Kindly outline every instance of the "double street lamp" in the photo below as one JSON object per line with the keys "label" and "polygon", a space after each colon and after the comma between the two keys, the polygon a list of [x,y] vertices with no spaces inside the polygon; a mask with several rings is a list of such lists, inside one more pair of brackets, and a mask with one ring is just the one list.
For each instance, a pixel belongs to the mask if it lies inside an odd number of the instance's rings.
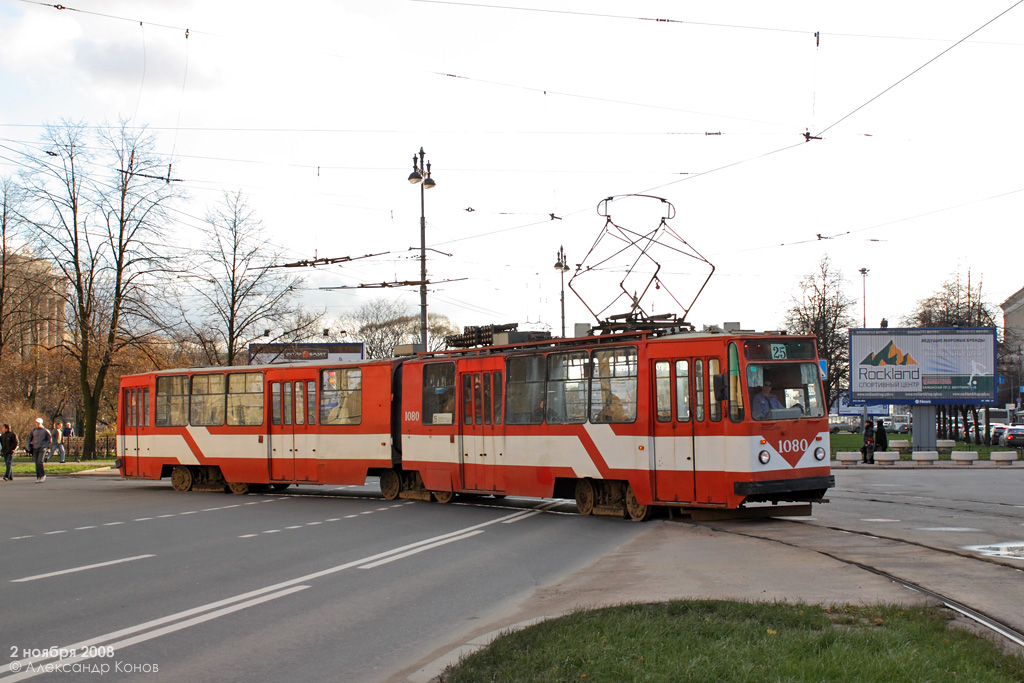
{"label": "double street lamp", "polygon": [[425,153],[422,147],[417,155],[413,154],[413,170],[408,179],[411,184],[419,184],[421,191],[421,213],[420,222],[421,244],[420,252],[421,272],[420,284],[421,316],[421,342],[423,352],[427,351],[427,283],[425,233],[425,190],[435,187],[436,183],[431,177],[431,165],[429,161],[424,163]]}
{"label": "double street lamp", "polygon": [[561,334],[562,338],[566,338],[565,319],[565,292],[564,273],[570,270],[567,261],[563,246],[560,246],[554,268],[560,272],[561,280]]}

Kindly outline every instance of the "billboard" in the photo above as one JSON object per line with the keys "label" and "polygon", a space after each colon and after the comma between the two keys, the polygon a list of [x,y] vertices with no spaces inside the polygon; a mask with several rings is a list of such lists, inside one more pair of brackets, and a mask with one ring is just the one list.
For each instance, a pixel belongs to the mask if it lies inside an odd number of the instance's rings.
{"label": "billboard", "polygon": [[924,405],[953,404],[994,405],[996,401],[996,327],[954,328],[850,329],[849,342],[850,373],[850,405],[873,403]]}
{"label": "billboard", "polygon": [[346,360],[362,360],[364,352],[364,346],[362,342],[352,343],[281,343],[249,344],[249,363],[254,365],[280,363],[307,362],[332,362]]}

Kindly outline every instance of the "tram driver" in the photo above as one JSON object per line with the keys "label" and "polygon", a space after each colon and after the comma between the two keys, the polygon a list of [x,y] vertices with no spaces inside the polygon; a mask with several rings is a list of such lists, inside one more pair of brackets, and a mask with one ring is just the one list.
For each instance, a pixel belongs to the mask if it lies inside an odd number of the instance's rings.
{"label": "tram driver", "polygon": [[770,378],[765,377],[762,382],[761,391],[755,395],[752,404],[752,412],[754,419],[759,420],[767,419],[770,415],[772,410],[777,409],[782,409],[783,406],[779,399],[772,393],[773,383]]}

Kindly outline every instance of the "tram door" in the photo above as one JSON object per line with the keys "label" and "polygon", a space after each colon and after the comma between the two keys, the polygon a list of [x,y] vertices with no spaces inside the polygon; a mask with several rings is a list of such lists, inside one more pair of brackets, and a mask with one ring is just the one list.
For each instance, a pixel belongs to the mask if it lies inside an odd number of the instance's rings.
{"label": "tram door", "polygon": [[652,448],[652,459],[655,499],[665,501],[692,502],[696,496],[695,420],[697,416],[694,407],[694,373],[695,364],[693,358],[668,358],[652,360],[652,391],[651,432],[654,436]]}
{"label": "tram door", "polygon": [[315,476],[315,459],[316,381],[314,377],[306,379],[270,382],[271,412],[269,439],[270,481],[306,481]]}
{"label": "tram door", "polygon": [[148,426],[149,389],[142,387],[136,388],[125,388],[122,393],[123,445],[121,454],[124,459],[127,476],[139,475],[140,459],[139,427]]}
{"label": "tram door", "polygon": [[462,364],[458,382],[460,397],[460,420],[459,437],[464,489],[490,491],[505,491],[505,483],[503,474],[504,444],[503,402],[504,390],[504,364],[501,358],[468,359]]}

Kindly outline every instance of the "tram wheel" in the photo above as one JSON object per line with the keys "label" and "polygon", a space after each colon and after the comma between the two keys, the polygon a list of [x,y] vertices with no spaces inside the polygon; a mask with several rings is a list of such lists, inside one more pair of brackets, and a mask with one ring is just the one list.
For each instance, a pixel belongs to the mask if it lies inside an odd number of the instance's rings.
{"label": "tram wheel", "polygon": [[244,495],[249,493],[250,488],[248,483],[242,482],[230,482],[227,486],[228,490],[231,494],[240,495]]}
{"label": "tram wheel", "polygon": [[592,515],[595,501],[595,493],[593,483],[590,479],[581,479],[577,481],[575,489],[575,498],[579,514],[584,515]]}
{"label": "tram wheel", "polygon": [[185,466],[177,466],[172,470],[171,481],[173,490],[184,492],[192,489],[194,482],[194,478],[191,469]]}
{"label": "tram wheel", "polygon": [[392,469],[386,469],[380,475],[380,484],[381,492],[385,500],[392,501],[398,497],[401,490],[401,480],[397,472]]}
{"label": "tram wheel", "polygon": [[636,497],[631,485],[628,484],[625,497],[626,510],[631,520],[638,522],[643,522],[650,518],[654,506],[651,506],[639,503]]}
{"label": "tram wheel", "polygon": [[453,491],[432,491],[431,494],[434,501],[441,504],[450,504],[456,495]]}
{"label": "tram wheel", "polygon": [[282,491],[288,488],[291,485],[288,483],[275,483],[270,486],[275,491]]}

